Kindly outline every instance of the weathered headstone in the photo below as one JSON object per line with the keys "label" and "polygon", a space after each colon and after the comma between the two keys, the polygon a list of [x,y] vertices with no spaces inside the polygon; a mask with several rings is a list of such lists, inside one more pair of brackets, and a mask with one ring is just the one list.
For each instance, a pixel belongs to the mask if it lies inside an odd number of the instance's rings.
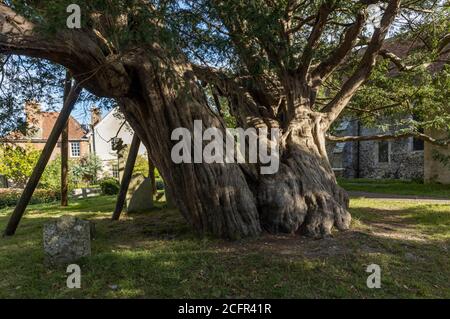
{"label": "weathered headstone", "polygon": [[134,175],[131,180],[127,195],[127,213],[139,213],[148,211],[153,208],[153,203],[152,182],[150,178],[146,178],[142,175]]}
{"label": "weathered headstone", "polygon": [[44,225],[43,237],[44,243],[45,262],[50,265],[69,264],[76,261],[82,257],[89,256],[91,253],[91,229],[90,222],[79,219],[72,216],[64,216],[55,221],[51,222]]}

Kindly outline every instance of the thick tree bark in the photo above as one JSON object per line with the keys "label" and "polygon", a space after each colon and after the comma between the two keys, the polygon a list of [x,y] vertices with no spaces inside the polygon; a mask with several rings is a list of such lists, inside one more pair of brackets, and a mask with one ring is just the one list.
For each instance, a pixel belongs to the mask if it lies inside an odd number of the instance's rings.
{"label": "thick tree bark", "polygon": [[185,218],[199,233],[234,239],[258,235],[261,230],[255,197],[247,183],[244,173],[238,164],[175,164],[171,158],[171,151],[175,142],[170,141],[173,129],[183,127],[193,131],[194,120],[202,120],[205,128],[211,127],[224,128],[223,124],[209,108],[191,69],[183,60],[171,61],[160,59],[155,62],[155,58],[149,59],[141,55],[127,67],[134,68],[140,88],[134,96],[120,99],[121,108],[127,119],[146,147],[168,186],[175,203]]}
{"label": "thick tree bark", "polygon": [[280,171],[276,174],[263,177],[258,187],[258,201],[262,224],[265,229],[273,233],[281,232],[290,233],[298,233],[317,238],[330,235],[334,226],[340,230],[347,230],[350,225],[351,217],[347,210],[348,206],[348,197],[346,192],[338,186],[333,172],[328,160],[325,148],[325,137],[318,114],[305,110],[305,112],[292,123],[286,138]]}
{"label": "thick tree bark", "polygon": [[[238,164],[174,164],[171,158],[171,150],[175,142],[171,142],[171,131],[182,126],[193,132],[193,120],[202,120],[204,128],[213,127],[224,129],[223,123],[208,107],[207,103],[188,65],[176,60],[178,72],[166,78],[162,60],[157,65],[151,60],[137,60],[136,71],[141,86],[138,94],[120,100],[123,113],[146,147],[173,194],[176,204],[188,222],[201,234],[209,233],[214,235],[233,239],[258,235],[262,229],[272,232],[301,233],[316,237],[329,236],[333,225],[342,230],[348,229],[351,217],[347,211],[348,198],[345,192],[338,186],[326,155],[325,146],[325,132],[322,127],[321,116],[306,109],[302,112],[296,111],[296,120],[292,122],[281,143],[282,154],[280,171],[273,175],[260,175]],[[174,82],[181,88],[176,91],[169,85]]]}

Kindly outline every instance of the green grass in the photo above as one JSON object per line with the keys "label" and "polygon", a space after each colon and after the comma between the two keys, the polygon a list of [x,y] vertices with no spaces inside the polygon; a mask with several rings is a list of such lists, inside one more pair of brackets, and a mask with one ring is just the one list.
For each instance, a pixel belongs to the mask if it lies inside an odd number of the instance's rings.
{"label": "green grass", "polygon": [[[167,298],[251,297],[256,298],[359,298],[450,297],[450,260],[449,256],[450,230],[450,207],[445,205],[421,205],[403,202],[355,199],[351,203],[354,220],[351,231],[335,234],[333,238],[317,240],[291,236],[263,236],[257,239],[234,242],[197,238],[175,210],[167,210],[161,206],[146,214],[126,216],[119,222],[111,222],[109,218],[114,205],[114,197],[101,197],[71,203],[70,207],[62,209],[55,204],[31,206],[15,237],[0,239],[0,298]],[[66,289],[66,268],[47,269],[43,264],[42,229],[44,223],[65,214],[71,214],[96,222],[97,236],[92,243],[93,255],[79,261],[82,271],[82,288],[77,290]],[[373,290],[366,287],[366,266],[374,262],[382,267],[382,288]],[[0,210],[0,228],[4,228],[11,209]],[[117,285],[118,289],[112,290],[111,285]]]}
{"label": "green grass", "polygon": [[423,184],[407,181],[382,179],[378,180],[370,179],[339,179],[339,184],[348,191],[356,191],[374,193],[388,194],[405,195],[420,196],[442,198],[450,198],[450,185],[436,184]]}

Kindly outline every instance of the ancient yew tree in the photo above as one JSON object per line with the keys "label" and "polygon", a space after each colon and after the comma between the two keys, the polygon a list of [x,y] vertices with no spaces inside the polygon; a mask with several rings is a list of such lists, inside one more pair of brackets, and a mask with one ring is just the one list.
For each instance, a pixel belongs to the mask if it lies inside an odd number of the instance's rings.
{"label": "ancient yew tree", "polygon": [[[402,14],[414,13],[418,16],[430,14],[439,1],[364,0],[354,1],[326,0],[319,1],[297,0],[158,0],[151,1],[137,0],[101,0],[71,1],[5,1],[0,5],[0,54],[18,55],[48,60],[68,68],[80,85],[96,96],[114,99],[130,124],[146,147],[153,162],[161,173],[179,209],[189,223],[199,232],[227,238],[239,238],[258,235],[262,231],[305,234],[316,237],[329,235],[333,227],[343,231],[349,228],[351,217],[348,211],[348,195],[338,186],[327,157],[325,142],[327,133],[357,92],[367,81],[383,54],[400,64],[398,57],[382,49],[389,32],[395,32],[395,21]],[[171,132],[182,126],[193,131],[194,120],[202,120],[204,126],[225,129],[229,117],[241,128],[279,128],[283,134],[280,140],[280,169],[275,175],[261,175],[257,164],[175,164],[171,158]],[[81,29],[68,29],[66,7],[74,2],[81,7]]]}

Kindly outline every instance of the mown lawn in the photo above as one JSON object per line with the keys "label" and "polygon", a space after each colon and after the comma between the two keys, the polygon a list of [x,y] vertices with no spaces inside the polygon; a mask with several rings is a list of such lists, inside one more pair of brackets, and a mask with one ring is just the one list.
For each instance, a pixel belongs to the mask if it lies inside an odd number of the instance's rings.
{"label": "mown lawn", "polygon": [[[355,199],[351,203],[354,220],[352,230],[344,233],[336,233],[331,239],[313,240],[299,237],[266,235],[261,238],[236,242],[197,238],[175,210],[157,208],[146,214],[127,216],[119,222],[109,221],[115,198],[110,196],[72,202],[69,208],[62,209],[56,204],[31,206],[14,238],[0,238],[0,298],[164,298],[259,297],[278,298],[359,298],[450,297],[450,207],[445,205],[423,205],[403,202]],[[66,288],[66,268],[46,269],[43,264],[42,229],[44,223],[65,214],[71,214],[96,222],[97,235],[93,243],[93,256],[79,261],[82,271],[82,288],[73,290]],[[366,285],[366,266],[373,263],[380,265],[382,270],[382,289],[369,289]],[[4,229],[10,209],[2,209],[0,213],[0,227]]]}
{"label": "mown lawn", "polygon": [[340,185],[348,191],[354,191],[374,193],[387,194],[405,195],[420,196],[442,198],[446,198],[450,199],[450,185],[437,184],[435,183],[425,184],[409,181],[394,180],[382,179],[378,180],[372,179],[345,179],[341,178],[338,181]]}

